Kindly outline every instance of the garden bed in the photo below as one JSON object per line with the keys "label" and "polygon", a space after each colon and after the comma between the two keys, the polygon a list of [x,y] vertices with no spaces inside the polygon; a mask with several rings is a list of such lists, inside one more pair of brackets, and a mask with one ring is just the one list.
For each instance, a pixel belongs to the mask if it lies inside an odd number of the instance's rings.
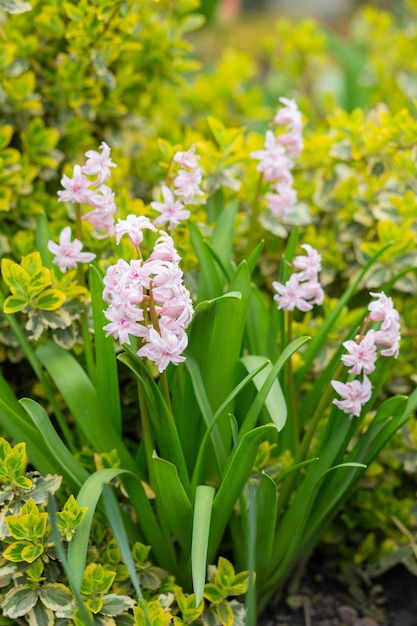
{"label": "garden bed", "polygon": [[400,565],[385,574],[375,581],[372,587],[365,589],[349,589],[334,580],[311,571],[307,573],[298,593],[289,596],[285,601],[275,605],[271,604],[259,621],[259,626],[417,626],[417,578]]}

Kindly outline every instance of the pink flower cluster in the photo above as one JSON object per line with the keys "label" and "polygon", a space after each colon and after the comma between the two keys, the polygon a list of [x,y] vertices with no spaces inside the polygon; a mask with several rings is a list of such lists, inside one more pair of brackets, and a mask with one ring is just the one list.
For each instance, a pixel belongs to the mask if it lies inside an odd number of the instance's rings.
{"label": "pink flower cluster", "polygon": [[[164,371],[169,363],[178,364],[186,359],[182,354],[189,342],[185,330],[193,316],[193,305],[190,295],[183,283],[183,273],[179,266],[180,258],[175,249],[172,238],[164,231],[159,231],[159,236],[147,261],[140,259],[128,262],[121,260],[108,268],[104,280],[103,300],[110,306],[103,312],[109,323],[104,326],[104,330],[122,343],[130,343],[129,334],[141,338],[143,344],[137,351],[138,357],[146,357],[156,364],[160,372]],[[118,229],[118,237],[125,233],[132,239],[137,241],[140,227],[157,231],[146,219],[129,215],[123,227]],[[130,232],[128,224],[133,225]]]}
{"label": "pink flower cluster", "polygon": [[274,124],[284,127],[284,131],[276,136],[272,130],[266,131],[264,150],[258,150],[251,153],[252,157],[260,161],[257,167],[258,171],[262,173],[264,179],[271,182],[270,190],[265,197],[268,208],[274,217],[281,219],[286,219],[290,208],[297,202],[297,194],[293,187],[293,177],[291,171],[294,165],[293,159],[301,154],[303,149],[302,126],[302,118],[296,102],[287,98],[281,97],[280,101],[284,106],[278,110],[273,120]]}
{"label": "pink flower cluster", "polygon": [[300,246],[307,252],[307,256],[301,255],[295,257],[292,265],[294,269],[298,270],[291,275],[285,285],[277,281],[273,282],[272,286],[277,293],[274,297],[279,309],[290,311],[297,309],[304,312],[311,310],[315,304],[322,304],[324,297],[324,293],[318,279],[318,274],[321,269],[321,255],[307,243]]}
{"label": "pink flower cluster", "polygon": [[151,202],[151,206],[161,214],[154,220],[155,226],[161,226],[167,224],[168,229],[171,230],[177,226],[180,222],[189,218],[191,212],[184,206],[194,202],[196,197],[204,194],[200,188],[202,177],[202,172],[198,162],[200,157],[195,154],[195,146],[191,146],[187,152],[178,152],[173,156],[173,161],[179,164],[180,168],[177,173],[173,181],[174,192],[166,185],[162,185],[161,189],[163,198],[163,202]]}
{"label": "pink flower cluster", "polygon": [[363,374],[363,380],[354,380],[344,384],[339,381],[332,381],[332,385],[336,392],[341,396],[342,400],[334,399],[334,404],[352,417],[359,416],[363,405],[370,399],[372,391],[371,383],[367,376],[374,371],[379,347],[381,356],[391,356],[398,357],[401,336],[400,329],[399,315],[393,304],[392,299],[383,293],[370,293],[374,299],[369,305],[368,309],[370,313],[365,320],[364,329],[371,322],[380,323],[378,330],[372,328],[356,337],[356,341],[348,340],[342,344],[348,352],[341,357],[343,364],[350,368],[347,373],[357,376]]}
{"label": "pink flower cluster", "polygon": [[[87,160],[83,166],[75,165],[72,178],[64,175],[60,181],[65,190],[58,191],[59,201],[87,205],[93,209],[83,216],[93,227],[100,234],[99,238],[103,238],[112,234],[114,229],[114,215],[116,211],[116,206],[114,200],[114,194],[109,186],[105,184],[110,175],[111,171],[117,165],[111,161],[109,146],[103,141],[100,146],[100,152],[90,150],[85,153]],[[94,180],[88,177],[95,176]]]}

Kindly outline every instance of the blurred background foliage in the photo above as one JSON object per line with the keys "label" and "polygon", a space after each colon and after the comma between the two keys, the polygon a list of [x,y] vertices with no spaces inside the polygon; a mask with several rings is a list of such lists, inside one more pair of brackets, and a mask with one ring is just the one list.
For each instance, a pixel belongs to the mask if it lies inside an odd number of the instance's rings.
{"label": "blurred background foliage", "polygon": [[[263,137],[281,96],[297,99],[305,122],[305,149],[295,171],[301,237],[322,252],[327,298],[320,317],[296,320],[295,331],[310,334],[313,323],[318,328],[335,300],[374,252],[392,240],[394,245],[380,257],[355,304],[360,308],[370,290],[390,289],[404,322],[402,351],[384,394],[410,391],[416,383],[417,334],[415,325],[417,248],[416,154],[417,138],[417,0],[344,5],[339,14],[312,15],[310,3],[292,3],[292,14],[284,13],[283,3],[238,3],[189,0],[80,0],[31,0],[31,10],[19,12],[26,3],[15,0],[0,5],[0,35],[0,254],[19,262],[22,256],[34,251],[45,223],[54,238],[72,216],[68,207],[56,201],[62,173],[69,173],[86,150],[95,149],[103,139],[112,147],[114,161],[119,164],[112,179],[121,218],[132,212],[148,212],[172,152],[196,144],[206,178],[207,206],[197,206],[193,217],[208,234],[216,218],[216,198],[224,197],[226,203],[238,194],[240,208],[235,236],[237,259],[247,253],[251,207],[255,199],[258,175],[248,153],[263,146]],[[412,420],[381,456],[326,537],[327,555],[336,555],[345,570],[375,574],[399,560],[416,573],[413,538],[416,534],[416,425]],[[256,234],[266,240],[257,278],[267,293],[279,270],[279,260],[293,223],[278,224],[264,218]],[[18,381],[27,376],[24,363],[9,369],[20,358],[6,322],[0,319],[0,353],[4,374]],[[188,270],[195,264],[185,229],[176,236]],[[88,238],[88,248],[114,255],[105,242]],[[67,310],[68,328],[77,318],[77,293]],[[328,349],[331,353],[343,336],[343,326]],[[81,334],[70,339],[82,350]],[[49,332],[54,330],[45,316],[44,323]],[[27,317],[21,313],[21,326],[27,325]]]}

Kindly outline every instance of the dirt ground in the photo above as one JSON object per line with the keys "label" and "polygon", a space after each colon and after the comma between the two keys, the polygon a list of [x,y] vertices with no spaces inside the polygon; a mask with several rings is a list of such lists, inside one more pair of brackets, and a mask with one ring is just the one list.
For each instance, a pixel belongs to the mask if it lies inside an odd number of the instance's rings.
{"label": "dirt ground", "polygon": [[290,596],[276,606],[271,604],[259,621],[258,626],[417,626],[417,577],[412,576],[403,566],[398,566],[377,580],[369,590],[348,590],[334,580],[325,579],[312,573],[308,573],[298,593]]}

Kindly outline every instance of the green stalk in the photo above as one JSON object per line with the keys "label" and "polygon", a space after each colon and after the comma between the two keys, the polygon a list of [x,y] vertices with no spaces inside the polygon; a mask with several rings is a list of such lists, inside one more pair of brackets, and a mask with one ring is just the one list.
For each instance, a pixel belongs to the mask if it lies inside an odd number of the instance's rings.
{"label": "green stalk", "polygon": [[[80,322],[81,320],[81,328],[84,345],[84,351],[85,355],[87,372],[91,381],[95,384],[95,366],[92,343],[89,329],[86,309],[85,306],[81,312]],[[82,241],[82,229],[81,206],[78,202],[76,205],[76,238]],[[86,287],[84,272],[81,264],[78,264],[77,271],[77,278],[79,283],[82,287]]]}
{"label": "green stalk", "polygon": [[153,477],[152,462],[153,452],[155,447],[147,404],[145,394],[140,382],[137,383],[140,413],[142,426],[142,434],[145,447],[145,452],[147,468],[148,468],[150,484],[154,485]]}
{"label": "green stalk", "polygon": [[253,203],[250,221],[249,233],[248,244],[248,252],[252,251],[256,245],[258,236],[259,228],[258,222],[260,210],[260,202],[259,197],[261,193],[263,180],[263,175],[261,172],[258,180]]}
{"label": "green stalk", "polygon": [[[299,442],[300,434],[300,426],[298,416],[298,405],[296,396],[292,363],[292,355],[290,355],[287,361],[286,367],[287,373],[287,382],[289,394],[289,410],[291,417],[297,443]],[[292,340],[292,331],[293,311],[286,311],[287,329],[287,334],[286,336],[289,344]]]}

